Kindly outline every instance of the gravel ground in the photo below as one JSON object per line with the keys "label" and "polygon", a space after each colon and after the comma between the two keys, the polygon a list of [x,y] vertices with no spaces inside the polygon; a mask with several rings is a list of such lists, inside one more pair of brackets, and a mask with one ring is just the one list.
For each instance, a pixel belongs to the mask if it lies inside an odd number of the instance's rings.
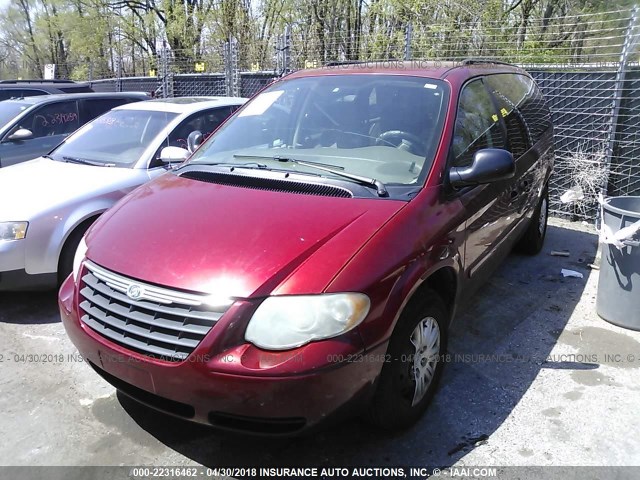
{"label": "gravel ground", "polygon": [[[640,333],[609,325],[595,314],[598,271],[588,267],[596,255],[597,237],[590,227],[552,219],[543,253],[533,258],[512,254],[453,323],[450,341],[451,362],[447,367],[440,390],[425,417],[411,430],[391,436],[379,433],[357,420],[346,421],[302,440],[269,440],[231,436],[161,415],[138,405],[117,393],[79,359],[60,322],[54,293],[0,294],[0,333],[3,345],[0,351],[0,429],[6,440],[0,443],[0,465],[217,465],[330,466],[361,465],[521,466],[534,465],[640,465],[640,386],[637,380],[640,366]],[[561,267],[583,272],[584,278],[562,278]],[[570,250],[569,258],[550,256],[550,250]]]}

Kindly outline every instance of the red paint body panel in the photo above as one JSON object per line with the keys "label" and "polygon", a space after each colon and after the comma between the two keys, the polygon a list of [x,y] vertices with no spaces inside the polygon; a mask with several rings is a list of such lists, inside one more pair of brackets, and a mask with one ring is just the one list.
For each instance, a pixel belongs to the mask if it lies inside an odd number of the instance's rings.
{"label": "red paint body panel", "polygon": [[[210,184],[168,174],[132,192],[117,208],[117,215],[106,215],[92,228],[87,240],[89,246],[88,257],[98,264],[132,278],[179,289],[243,298],[268,295],[313,255],[313,275],[290,280],[277,293],[296,294],[321,292],[337,271],[377,229],[406,204],[405,202],[298,195]],[[110,228],[102,228],[107,222]]]}

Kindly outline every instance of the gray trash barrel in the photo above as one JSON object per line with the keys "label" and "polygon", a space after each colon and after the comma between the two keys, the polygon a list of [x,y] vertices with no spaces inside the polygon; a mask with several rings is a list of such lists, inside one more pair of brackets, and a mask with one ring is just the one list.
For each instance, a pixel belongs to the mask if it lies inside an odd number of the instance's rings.
{"label": "gray trash barrel", "polygon": [[[628,239],[623,241],[624,247],[620,249],[611,244],[601,243],[602,250],[597,297],[597,312],[600,317],[613,324],[635,330],[640,330],[640,232]],[[603,221],[614,233],[640,220],[640,197],[612,197],[605,200],[603,204]]]}

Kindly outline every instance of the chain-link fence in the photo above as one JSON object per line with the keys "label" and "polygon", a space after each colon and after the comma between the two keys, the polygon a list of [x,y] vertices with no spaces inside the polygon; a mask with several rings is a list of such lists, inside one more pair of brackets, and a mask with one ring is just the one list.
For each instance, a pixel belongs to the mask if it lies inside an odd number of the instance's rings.
{"label": "chain-link fence", "polygon": [[[636,8],[580,15],[550,17],[526,22],[485,21],[478,15],[454,22],[437,22],[438,12],[410,11],[407,20],[380,16],[354,33],[340,25],[291,24],[267,39],[259,39],[241,44],[233,38],[198,54],[161,48],[153,56],[102,60],[93,64],[58,66],[59,76],[90,82],[96,91],[147,91],[161,97],[204,95],[251,96],[285,73],[299,69],[321,67],[329,63],[382,60],[461,60],[472,57],[505,61],[525,67],[538,82],[551,108],[555,127],[556,167],[551,184],[551,208],[554,213],[589,219],[596,217],[598,192],[613,195],[640,195],[640,65],[637,45],[640,38],[640,27]],[[12,77],[12,66],[0,63],[0,78]],[[569,190],[575,200],[564,204],[560,197]]]}

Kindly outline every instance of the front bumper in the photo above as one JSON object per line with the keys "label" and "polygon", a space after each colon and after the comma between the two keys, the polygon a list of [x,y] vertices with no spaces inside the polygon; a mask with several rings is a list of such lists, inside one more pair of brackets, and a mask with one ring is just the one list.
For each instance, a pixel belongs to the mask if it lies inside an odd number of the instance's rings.
{"label": "front bumper", "polygon": [[57,275],[55,272],[42,274],[28,274],[25,268],[26,262],[26,240],[0,241],[0,291],[38,290],[52,288],[56,286],[57,282]]}
{"label": "front bumper", "polygon": [[26,239],[20,240],[0,240],[0,271],[10,271],[25,269],[25,261]]}
{"label": "front bumper", "polygon": [[75,287],[71,277],[64,282],[59,295],[59,305],[63,323],[70,338],[81,354],[99,374],[119,390],[140,402],[167,413],[223,429],[256,434],[293,434],[309,429],[325,419],[367,400],[382,366],[383,353],[368,352],[365,360],[361,355],[363,348],[359,335],[356,331],[336,339],[312,343],[293,351],[277,353],[260,351],[248,344],[227,346],[223,351],[215,350],[234,320],[224,317],[235,314],[230,309],[186,360],[174,363],[150,358],[125,349],[101,336],[79,321]]}
{"label": "front bumper", "polygon": [[20,240],[6,241],[0,241],[0,291],[34,290],[51,288],[55,287],[57,280],[57,273],[38,274],[34,275],[28,273],[25,269],[25,260],[26,240]]}

